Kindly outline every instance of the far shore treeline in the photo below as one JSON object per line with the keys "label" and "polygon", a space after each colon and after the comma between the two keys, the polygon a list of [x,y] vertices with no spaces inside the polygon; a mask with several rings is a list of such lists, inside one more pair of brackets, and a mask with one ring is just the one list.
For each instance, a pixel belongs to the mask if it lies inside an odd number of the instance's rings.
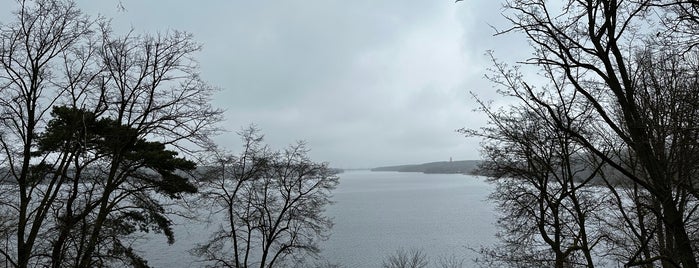
{"label": "far shore treeline", "polygon": [[388,166],[372,168],[371,171],[384,171],[407,172],[419,172],[429,174],[465,174],[478,175],[477,168],[483,162],[480,160],[462,160],[460,161],[449,161],[433,162],[420,164],[406,165]]}

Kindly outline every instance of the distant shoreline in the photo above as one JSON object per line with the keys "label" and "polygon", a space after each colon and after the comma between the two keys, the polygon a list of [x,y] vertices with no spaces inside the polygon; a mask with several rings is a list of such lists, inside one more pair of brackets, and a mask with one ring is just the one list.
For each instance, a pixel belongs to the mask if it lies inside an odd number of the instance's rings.
{"label": "distant shoreline", "polygon": [[434,162],[419,164],[406,165],[388,166],[372,168],[371,171],[380,172],[386,171],[399,172],[416,172],[428,174],[462,174],[477,175],[477,168],[483,162],[480,160],[463,160],[459,161],[448,161]]}

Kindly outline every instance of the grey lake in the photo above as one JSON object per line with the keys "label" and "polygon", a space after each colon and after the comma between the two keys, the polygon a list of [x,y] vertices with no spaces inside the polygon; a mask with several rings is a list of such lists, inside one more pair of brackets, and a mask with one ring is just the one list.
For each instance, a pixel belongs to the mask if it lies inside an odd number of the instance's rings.
{"label": "grey lake", "polygon": [[[336,263],[348,268],[380,267],[383,259],[400,249],[408,250],[415,249],[420,250],[434,262],[441,258],[455,258],[464,260],[464,267],[472,267],[472,259],[478,256],[472,249],[492,245],[495,240],[496,216],[493,205],[486,199],[493,188],[481,177],[457,174],[431,174],[388,172],[348,171],[340,175],[340,184],[334,193],[334,203],[325,211],[335,222],[330,238],[322,244],[321,258],[331,263]],[[196,267],[204,264],[196,261],[196,256],[189,255],[188,250],[208,237],[207,229],[215,228],[215,223],[209,226],[184,221],[175,227],[176,241],[173,245],[167,245],[164,238],[150,234],[148,239],[134,247],[142,252],[152,267]]]}

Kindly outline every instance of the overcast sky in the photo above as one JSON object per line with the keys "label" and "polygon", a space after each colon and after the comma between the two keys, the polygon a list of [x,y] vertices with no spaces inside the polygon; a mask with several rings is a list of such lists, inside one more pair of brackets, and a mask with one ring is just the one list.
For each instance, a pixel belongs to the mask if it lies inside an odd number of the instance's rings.
{"label": "overcast sky", "polygon": [[[456,3],[452,0],[355,0],[243,1],[221,0],[196,1],[78,0],[78,5],[87,13],[93,15],[101,14],[111,19],[117,33],[133,28],[137,33],[151,33],[177,29],[193,33],[196,40],[204,45],[198,57],[203,78],[213,85],[222,89],[215,97],[214,105],[226,109],[224,127],[229,131],[214,139],[233,152],[238,151],[239,139],[234,132],[254,122],[265,133],[266,141],[276,148],[281,148],[297,140],[307,140],[313,160],[330,162],[333,167],[354,168],[460,159],[479,159],[478,140],[461,137],[455,130],[462,127],[476,128],[485,124],[484,116],[472,111],[476,104],[467,92],[472,91],[487,99],[494,98],[492,86],[482,77],[490,64],[484,54],[490,48],[501,58],[522,56],[527,44],[512,37],[494,37],[489,24],[502,27],[506,26],[500,15],[500,1],[486,0],[467,0]],[[120,1],[125,10],[117,8]]]}

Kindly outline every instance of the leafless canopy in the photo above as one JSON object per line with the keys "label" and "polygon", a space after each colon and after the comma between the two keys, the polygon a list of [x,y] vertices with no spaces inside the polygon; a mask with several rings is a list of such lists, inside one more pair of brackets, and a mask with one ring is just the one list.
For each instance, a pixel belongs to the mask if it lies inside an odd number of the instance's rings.
{"label": "leafless canopy", "polygon": [[213,170],[212,179],[202,187],[202,201],[211,211],[215,211],[214,217],[221,225],[208,242],[198,246],[193,252],[195,256],[201,256],[206,261],[216,267],[274,267],[302,263],[306,257],[316,258],[319,251],[318,242],[326,239],[329,231],[333,224],[331,218],[324,215],[325,208],[330,202],[331,192],[338,183],[338,178],[326,163],[317,163],[310,160],[307,155],[308,151],[304,143],[297,143],[280,152],[270,150],[262,141],[262,137],[256,127],[249,127],[240,133],[244,145],[241,154],[215,157],[217,163],[220,167]]}
{"label": "leafless canopy", "polygon": [[[558,231],[540,228],[552,223],[548,218],[554,212],[555,204],[574,216],[571,250],[584,252],[599,242],[608,244],[614,250],[604,250],[599,254],[629,266],[697,267],[697,224],[696,151],[699,147],[697,122],[697,54],[697,12],[698,2],[649,0],[639,1],[566,1],[561,3],[539,0],[530,1],[510,0],[504,7],[506,16],[514,27],[499,33],[517,32],[523,34],[532,45],[533,56],[514,68],[497,61],[489,78],[499,85],[502,95],[516,98],[520,104],[502,112],[482,104],[493,125],[480,131],[465,132],[486,137],[485,155],[492,161],[486,169],[509,178],[526,178],[531,174],[539,181],[549,181],[544,184],[531,180],[525,180],[529,194],[542,205],[518,203],[508,209],[530,209],[528,219],[540,221],[523,225],[539,229],[534,237],[547,243],[547,251],[557,253],[563,242],[549,243],[549,236]],[[612,198],[602,210],[595,202],[575,204],[571,198],[577,194],[550,181],[564,173],[548,171],[581,167],[606,188],[600,196]],[[536,68],[547,81],[544,85],[534,83],[522,68]],[[510,205],[523,196],[513,193],[499,192],[498,200]],[[568,189],[582,191],[585,180],[570,180]],[[593,267],[592,259],[586,257],[586,262],[570,262],[576,265]],[[586,165],[567,163],[565,159],[585,160]],[[562,194],[554,203],[544,197]],[[562,143],[554,144],[560,137],[565,137]],[[568,198],[573,204],[559,203]],[[590,237],[592,229],[599,235]],[[602,213],[589,213],[597,209]],[[515,145],[522,149],[511,150]]]}
{"label": "leafless canopy", "polygon": [[128,241],[134,232],[149,230],[161,232],[172,239],[169,219],[161,201],[178,197],[183,193],[197,191],[183,172],[194,170],[194,162],[185,158],[210,145],[209,135],[215,133],[221,112],[211,107],[209,101],[215,89],[200,79],[197,65],[192,56],[200,47],[189,34],[175,31],[154,35],[115,35],[106,21],[85,16],[72,1],[52,0],[18,1],[14,22],[0,26],[0,142],[3,186],[0,207],[3,214],[18,216],[2,220],[3,236],[7,242],[0,251],[6,266],[25,267],[31,264],[56,267],[89,267],[123,263],[134,265],[146,265],[144,261],[130,249]]}

